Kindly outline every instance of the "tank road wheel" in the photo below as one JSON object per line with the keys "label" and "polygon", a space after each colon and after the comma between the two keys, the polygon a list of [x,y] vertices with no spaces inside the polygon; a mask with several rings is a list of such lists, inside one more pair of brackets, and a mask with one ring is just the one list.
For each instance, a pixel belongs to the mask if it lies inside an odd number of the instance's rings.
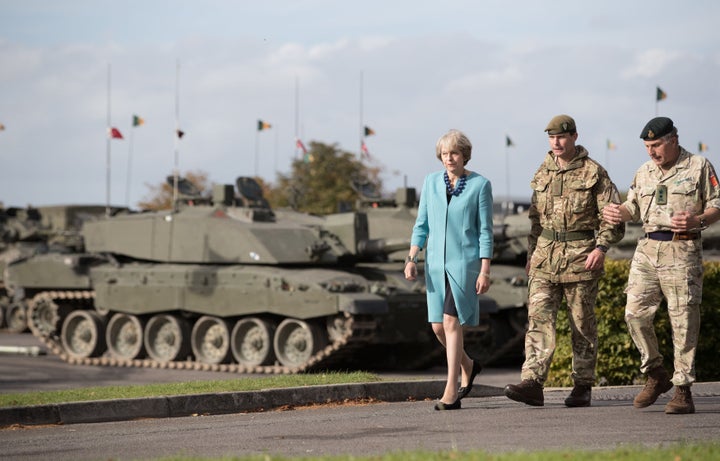
{"label": "tank road wheel", "polygon": [[20,333],[25,332],[28,328],[28,317],[26,305],[23,301],[17,301],[10,303],[6,310],[6,322],[8,331],[12,333]]}
{"label": "tank road wheel", "polygon": [[143,325],[140,319],[133,315],[117,313],[112,316],[106,331],[106,340],[109,352],[116,358],[128,360],[143,358],[145,354],[143,342]]}
{"label": "tank road wheel", "polygon": [[238,363],[249,367],[269,365],[275,360],[275,355],[273,349],[273,336],[275,332],[275,325],[272,323],[259,318],[252,317],[244,319],[238,321],[234,327],[231,334],[231,347],[233,356]]}
{"label": "tank road wheel", "polygon": [[60,325],[60,308],[49,295],[41,294],[34,297],[30,304],[29,314],[30,320],[30,327],[37,336],[48,337],[57,333]]}
{"label": "tank road wheel", "polygon": [[165,362],[185,359],[189,352],[189,335],[190,329],[188,323],[183,319],[170,315],[160,314],[151,318],[146,326],[144,336],[144,342],[145,348],[149,356],[156,361],[164,363]]}
{"label": "tank road wheel", "polygon": [[228,326],[224,320],[213,316],[203,316],[196,321],[191,334],[191,345],[193,353],[197,361],[208,364],[215,364],[224,363],[229,356],[230,348],[230,336]]}
{"label": "tank road wheel", "polygon": [[95,357],[104,352],[105,348],[104,336],[102,332],[103,325],[100,317],[95,311],[77,310],[69,314],[63,323],[61,331],[61,339],[64,349],[70,357],[81,358]]}
{"label": "tank road wheel", "polygon": [[292,368],[298,367],[304,364],[325,345],[324,337],[321,328],[313,323],[308,324],[304,321],[296,319],[285,319],[279,325],[276,332],[274,340],[274,348],[277,358],[281,364],[287,367]]}

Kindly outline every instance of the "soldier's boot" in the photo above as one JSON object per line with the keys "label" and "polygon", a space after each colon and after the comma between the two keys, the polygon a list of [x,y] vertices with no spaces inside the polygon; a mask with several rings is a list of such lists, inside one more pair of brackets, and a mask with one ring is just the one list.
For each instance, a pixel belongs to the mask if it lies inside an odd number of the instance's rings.
{"label": "soldier's boot", "polygon": [[664,368],[661,366],[648,371],[647,381],[643,389],[635,398],[633,404],[635,408],[644,408],[654,403],[660,395],[670,390],[673,386],[668,374]]}
{"label": "soldier's boot", "polygon": [[510,384],[505,387],[504,392],[506,396],[512,400],[527,404],[533,406],[544,406],[543,386],[537,381],[533,379],[526,379],[517,385]]}
{"label": "soldier's boot", "polygon": [[690,414],[695,413],[695,408],[690,387],[691,386],[677,386],[673,397],[669,403],[665,405],[665,414]]}
{"label": "soldier's boot", "polygon": [[591,405],[591,394],[592,386],[588,385],[580,385],[576,384],[573,388],[569,396],[565,400],[565,406],[570,407],[586,407]]}

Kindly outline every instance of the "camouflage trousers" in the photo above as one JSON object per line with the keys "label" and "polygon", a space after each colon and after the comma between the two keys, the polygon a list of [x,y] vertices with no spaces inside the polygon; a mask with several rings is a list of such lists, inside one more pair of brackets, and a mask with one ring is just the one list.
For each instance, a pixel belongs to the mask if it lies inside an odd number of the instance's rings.
{"label": "camouflage trousers", "polygon": [[700,326],[700,306],[702,295],[703,269],[702,262],[702,249],[700,240],[677,241],[658,241],[642,238],[638,243],[631,265],[626,293],[627,299],[625,318],[630,334],[641,355],[641,372],[645,373],[649,370],[663,364],[663,358],[659,351],[654,325],[654,318],[664,296],[667,301],[669,318],[672,330],[674,357],[674,372],[672,381],[676,386],[692,384],[695,380],[695,358]]}
{"label": "camouflage trousers", "polygon": [[598,289],[598,279],[565,283],[554,283],[544,279],[530,277],[529,286],[528,329],[525,339],[525,360],[521,372],[521,379],[534,379],[541,383],[546,381],[556,345],[556,322],[558,310],[564,296],[567,302],[573,352],[572,367],[572,378],[577,385],[593,385],[595,381],[595,371],[597,359],[597,324],[594,310]]}

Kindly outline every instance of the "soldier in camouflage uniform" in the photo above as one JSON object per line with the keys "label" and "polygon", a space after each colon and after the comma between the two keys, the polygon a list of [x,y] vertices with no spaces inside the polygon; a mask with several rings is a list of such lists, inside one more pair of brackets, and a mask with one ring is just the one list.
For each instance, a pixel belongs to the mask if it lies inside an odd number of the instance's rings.
{"label": "soldier in camouflage uniform", "polygon": [[[629,273],[625,319],[634,342],[641,355],[641,372],[646,373],[648,377],[645,387],[634,399],[635,408],[644,408],[654,403],[661,394],[676,386],[674,397],[665,407],[665,414],[686,414],[695,412],[690,388],[695,379],[695,355],[699,333],[703,275],[701,241],[701,231],[720,218],[720,187],[713,167],[707,159],[690,153],[680,146],[677,130],[670,118],[656,117],[647,123],[640,135],[651,159],[639,168],[631,185],[626,202],[619,206],[608,206],[603,211],[603,217],[609,222],[641,221],[646,235],[638,242]],[[671,381],[663,365],[663,358],[659,352],[653,321],[664,294],[667,302],[672,331],[674,352],[674,373]]]}
{"label": "soldier in camouflage uniform", "polygon": [[574,120],[566,115],[558,115],[551,120],[546,129],[551,149],[531,182],[533,193],[529,216],[532,225],[529,239],[527,270],[529,277],[528,329],[525,339],[525,361],[522,367],[520,384],[506,386],[505,395],[510,399],[536,406],[544,405],[543,385],[547,378],[555,347],[555,326],[558,310],[564,296],[567,302],[572,338],[574,388],[564,404],[569,407],[590,406],[597,358],[597,327],[594,311],[599,279],[603,273],[605,254],[609,246],[621,240],[624,234],[624,224],[610,224],[601,220],[601,209],[611,202],[619,203],[619,194],[604,168],[589,157],[588,151],[580,145],[575,144],[578,136]]}

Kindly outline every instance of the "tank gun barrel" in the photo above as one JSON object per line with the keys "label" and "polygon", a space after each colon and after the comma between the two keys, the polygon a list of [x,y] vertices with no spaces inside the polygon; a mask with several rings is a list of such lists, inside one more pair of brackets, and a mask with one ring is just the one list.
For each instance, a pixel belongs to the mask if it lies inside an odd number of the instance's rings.
{"label": "tank gun barrel", "polygon": [[392,239],[379,238],[375,239],[367,239],[359,241],[357,245],[358,254],[363,257],[385,257],[390,254],[399,251],[409,249],[410,245],[410,241],[407,239]]}

